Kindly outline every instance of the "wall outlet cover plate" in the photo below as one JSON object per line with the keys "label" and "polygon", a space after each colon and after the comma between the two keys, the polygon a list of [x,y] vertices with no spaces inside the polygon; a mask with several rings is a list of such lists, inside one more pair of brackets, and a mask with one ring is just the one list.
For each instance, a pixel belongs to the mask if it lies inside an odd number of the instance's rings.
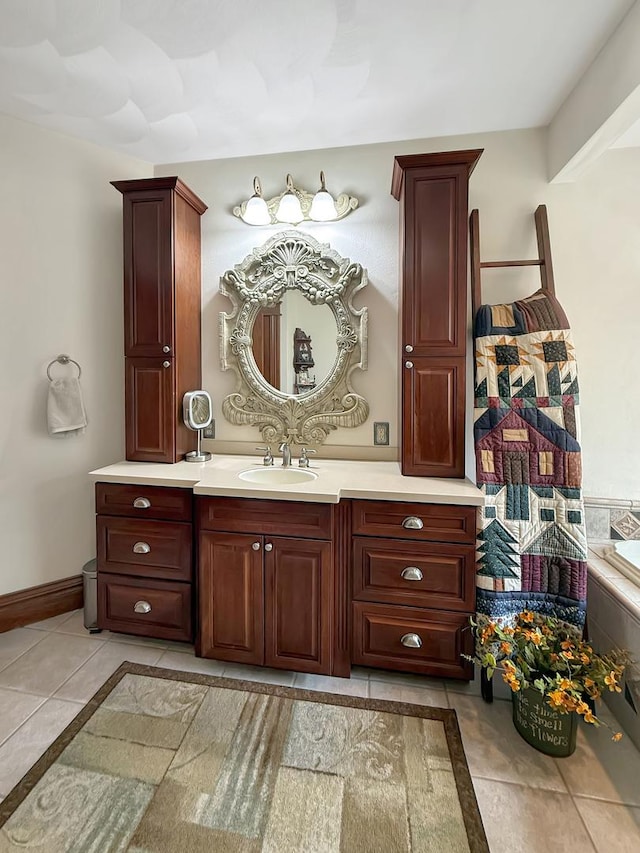
{"label": "wall outlet cover plate", "polygon": [[389,445],[389,422],[374,422],[373,426],[374,432],[374,445],[378,446],[383,445]]}

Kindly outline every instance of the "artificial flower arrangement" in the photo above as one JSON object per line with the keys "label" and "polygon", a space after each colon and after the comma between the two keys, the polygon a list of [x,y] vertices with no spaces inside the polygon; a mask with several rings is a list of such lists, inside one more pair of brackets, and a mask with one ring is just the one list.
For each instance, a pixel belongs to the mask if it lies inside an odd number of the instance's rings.
{"label": "artificial flower arrangement", "polygon": [[[590,644],[577,638],[564,622],[555,618],[524,610],[517,615],[513,624],[501,626],[492,620],[483,625],[471,621],[475,631],[476,651],[469,659],[485,668],[490,679],[497,669],[514,694],[532,687],[539,692],[548,706],[561,714],[575,712],[587,722],[597,726],[604,722],[594,714],[593,704],[606,690],[621,693],[620,679],[629,660],[627,652],[615,650],[605,655],[596,654]],[[618,742],[622,737],[622,732],[615,732],[612,739]]]}

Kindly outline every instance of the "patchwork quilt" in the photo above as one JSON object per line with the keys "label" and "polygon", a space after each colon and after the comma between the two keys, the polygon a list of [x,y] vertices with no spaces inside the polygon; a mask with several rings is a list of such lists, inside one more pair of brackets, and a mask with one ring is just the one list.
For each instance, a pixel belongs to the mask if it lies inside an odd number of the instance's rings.
{"label": "patchwork quilt", "polygon": [[485,506],[479,510],[477,553],[477,611],[480,624],[488,619],[505,623],[525,608],[557,617],[582,632],[586,606],[586,541],[581,486],[581,458],[578,409],[579,393],[575,356],[568,321],[556,298],[542,289],[529,298],[509,304],[482,306],[477,313],[474,330],[476,362],[474,430],[478,487],[485,493]]}

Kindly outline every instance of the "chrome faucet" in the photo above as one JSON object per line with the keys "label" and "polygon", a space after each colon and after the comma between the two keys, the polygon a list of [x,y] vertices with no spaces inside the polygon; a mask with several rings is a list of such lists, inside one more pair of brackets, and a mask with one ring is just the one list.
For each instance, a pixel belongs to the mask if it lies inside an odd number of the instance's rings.
{"label": "chrome faucet", "polygon": [[256,449],[264,452],[265,454],[263,458],[263,466],[273,466],[274,460],[271,450],[270,445],[265,447],[256,447]]}
{"label": "chrome faucet", "polygon": [[317,452],[316,450],[306,448],[302,446],[298,464],[300,468],[309,468],[309,461],[308,454],[313,454]]}
{"label": "chrome faucet", "polygon": [[279,446],[279,450],[282,452],[282,456],[283,460],[282,463],[282,467],[289,467],[291,464],[291,451],[288,443],[284,442]]}

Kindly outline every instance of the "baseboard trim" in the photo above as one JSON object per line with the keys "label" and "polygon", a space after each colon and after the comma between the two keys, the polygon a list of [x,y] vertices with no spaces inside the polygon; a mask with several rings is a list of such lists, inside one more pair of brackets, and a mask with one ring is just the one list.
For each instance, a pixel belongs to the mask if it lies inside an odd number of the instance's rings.
{"label": "baseboard trim", "polygon": [[54,616],[80,608],[83,603],[83,587],[82,574],[69,577],[0,596],[0,633]]}

